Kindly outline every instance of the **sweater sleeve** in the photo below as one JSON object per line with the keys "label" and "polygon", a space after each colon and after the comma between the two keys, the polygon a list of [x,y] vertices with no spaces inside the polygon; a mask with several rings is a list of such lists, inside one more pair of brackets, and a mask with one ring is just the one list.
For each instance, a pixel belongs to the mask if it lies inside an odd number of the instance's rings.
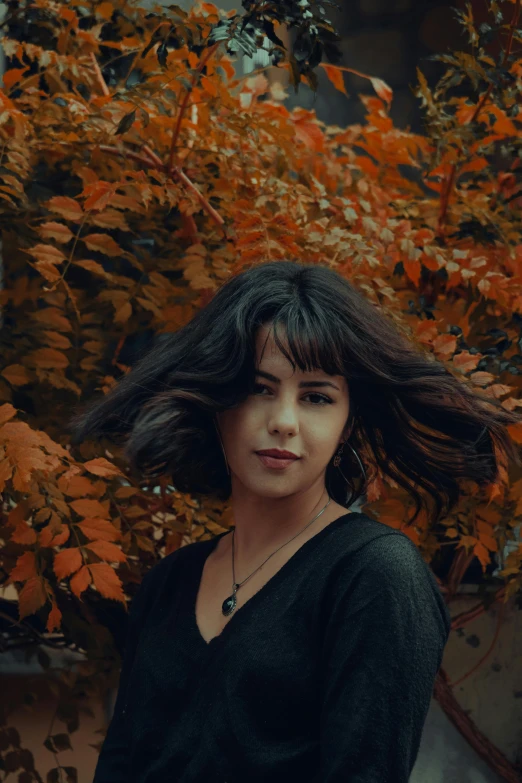
{"label": "sweater sleeve", "polygon": [[321,760],[317,783],[407,783],[416,760],[436,677],[450,630],[451,617],[435,578],[418,549],[404,533],[392,532],[367,543],[355,556],[355,566],[350,559],[336,574],[323,640],[322,705],[320,716],[320,738]]}
{"label": "sweater sleeve", "polygon": [[131,602],[129,610],[126,638],[117,695],[112,717],[97,762],[93,783],[127,783],[129,772],[129,742],[127,732],[125,711],[129,678],[133,663],[141,630],[150,605],[151,584],[157,582],[158,571],[164,563],[165,559],[157,564],[144,576],[136,594]]}

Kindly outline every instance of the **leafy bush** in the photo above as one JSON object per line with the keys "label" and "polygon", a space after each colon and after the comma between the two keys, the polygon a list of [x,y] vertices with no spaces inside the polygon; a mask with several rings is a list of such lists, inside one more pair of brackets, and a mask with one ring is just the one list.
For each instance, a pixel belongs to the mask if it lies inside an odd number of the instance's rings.
{"label": "leafy bush", "polygon": [[[14,646],[26,645],[44,667],[50,663],[41,645],[64,647],[84,653],[86,659],[48,688],[59,695],[57,714],[68,733],[50,734],[45,744],[54,754],[68,747],[86,696],[101,695],[117,681],[126,603],[147,569],[181,544],[223,531],[231,522],[227,505],[211,499],[193,499],[161,479],[156,487],[131,471],[112,442],[86,442],[72,449],[65,425],[78,405],[111,388],[154,336],[181,328],[225,280],[247,265],[292,257],[336,268],[457,377],[512,416],[508,430],[514,444],[522,443],[517,377],[522,371],[521,121],[520,96],[522,61],[515,56],[521,0],[512,3],[510,18],[491,0],[492,22],[477,29],[469,6],[459,13],[473,50],[438,56],[448,69],[432,91],[419,70],[416,92],[426,114],[426,136],[396,129],[387,115],[393,95],[385,82],[369,75],[369,94],[360,95],[366,109],[366,125],[328,128],[309,110],[284,108],[281,85],[270,85],[262,72],[238,78],[232,63],[237,52],[252,53],[265,35],[273,44],[273,62],[288,71],[295,90],[303,80],[315,89],[319,66],[341,91],[345,88],[332,24],[305,2],[244,2],[245,15],[225,14],[206,2],[187,13],[174,6],[150,13],[123,0],[9,2],[4,25],[7,66],[0,98],[0,188],[4,275],[0,378],[0,472],[3,585],[15,585],[19,601],[2,600],[4,618],[20,619],[8,628]],[[407,533],[430,560],[449,546],[453,556],[444,591],[450,602],[472,562],[479,562],[485,581],[498,580],[494,601],[520,595],[522,548],[515,535],[522,516],[520,463],[509,466],[507,452],[499,450],[500,479],[481,495],[464,483],[459,507],[433,527],[424,516]],[[406,513],[406,498],[395,482],[378,472],[362,508],[388,525],[399,526]],[[3,710],[1,762],[5,771],[25,770],[20,780],[42,779]],[[511,781],[520,773],[477,732],[467,730],[466,737],[495,770]],[[454,700],[442,669],[434,692],[447,710],[468,721]],[[76,779],[75,768],[61,767],[56,758],[46,780]],[[278,35],[279,23],[295,28],[294,42],[288,52]],[[492,556],[507,546],[511,549],[496,577],[491,577]],[[503,49],[497,62],[487,50],[492,34],[502,37]]]}

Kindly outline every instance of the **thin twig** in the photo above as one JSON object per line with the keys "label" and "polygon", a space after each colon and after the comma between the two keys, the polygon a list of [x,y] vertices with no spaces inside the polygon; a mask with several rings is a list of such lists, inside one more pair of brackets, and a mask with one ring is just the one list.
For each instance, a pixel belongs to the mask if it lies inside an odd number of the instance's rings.
{"label": "thin twig", "polygon": [[93,52],[90,52],[89,55],[97,78],[103,93],[106,96],[110,96],[110,92],[108,87],[103,76],[100,68],[95,56]]}
{"label": "thin twig", "polygon": [[181,104],[173,134],[168,162],[167,170],[170,172],[173,168],[173,162],[175,153],[175,149],[180,131],[181,124],[188,102],[190,94],[198,76],[207,62],[219,45],[219,43],[217,43],[207,49],[200,61],[192,76],[190,89],[186,89],[185,95]]}
{"label": "thin twig", "polygon": [[[107,145],[100,145],[99,149],[110,154],[129,158],[138,162],[150,168],[154,168],[166,173],[167,168],[153,152],[147,148],[148,153],[150,157],[146,157],[140,154]],[[191,192],[195,195],[202,207],[209,215],[220,227],[224,225],[224,220],[208,201],[186,174],[178,167],[174,167],[172,174],[176,175]]]}
{"label": "thin twig", "polygon": [[149,157],[144,156],[125,149],[125,150],[107,145],[100,145],[100,150],[112,154],[119,155],[136,161],[148,167],[156,168],[165,172],[166,168],[161,162],[158,164]]}
{"label": "thin twig", "polygon": [[210,204],[184,172],[178,167],[174,167],[173,171],[181,180],[186,186],[197,198],[201,205],[215,221],[217,223],[222,226],[224,222],[223,218],[219,214]]}

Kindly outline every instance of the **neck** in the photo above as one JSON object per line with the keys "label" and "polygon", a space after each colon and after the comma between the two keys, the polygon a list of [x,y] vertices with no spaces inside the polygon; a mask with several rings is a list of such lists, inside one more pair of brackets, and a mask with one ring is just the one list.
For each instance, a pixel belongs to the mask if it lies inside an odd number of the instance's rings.
{"label": "neck", "polygon": [[235,526],[234,539],[235,556],[238,562],[245,563],[260,559],[264,555],[270,554],[299,533],[313,520],[315,516],[322,512],[306,531],[318,529],[330,518],[338,516],[339,505],[330,500],[325,487],[315,489],[311,488],[301,495],[294,495],[281,498],[255,498],[243,492],[232,493],[232,509]]}

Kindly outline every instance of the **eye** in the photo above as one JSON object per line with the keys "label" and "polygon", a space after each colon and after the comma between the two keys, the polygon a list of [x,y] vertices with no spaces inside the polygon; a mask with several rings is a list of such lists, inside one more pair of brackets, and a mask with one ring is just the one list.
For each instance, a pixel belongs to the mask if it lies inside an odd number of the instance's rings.
{"label": "eye", "polygon": [[[305,393],[304,397],[315,397],[320,399],[322,401],[310,404],[317,406],[321,406],[331,404],[334,402],[330,398],[325,395],[315,392],[310,392],[306,394]],[[262,384],[254,384],[253,389],[253,393],[256,394],[256,390],[262,389],[266,389],[270,390],[266,385]]]}

